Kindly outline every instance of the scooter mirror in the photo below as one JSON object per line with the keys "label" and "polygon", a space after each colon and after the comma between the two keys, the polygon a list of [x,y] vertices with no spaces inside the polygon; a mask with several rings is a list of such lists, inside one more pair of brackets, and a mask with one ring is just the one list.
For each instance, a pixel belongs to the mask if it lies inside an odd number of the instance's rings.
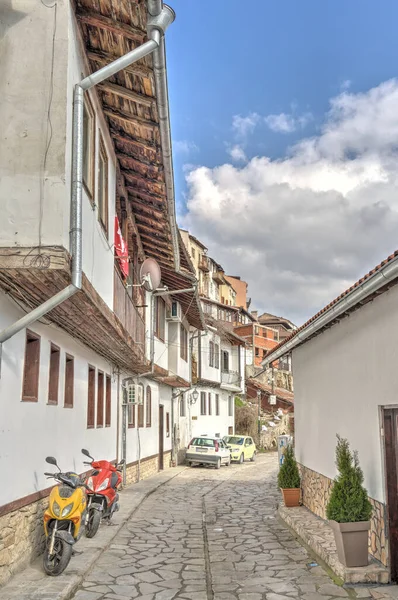
{"label": "scooter mirror", "polygon": [[124,465],[125,463],[125,459],[122,459],[119,463],[119,465]]}
{"label": "scooter mirror", "polygon": [[81,450],[82,454],[83,454],[93,460],[93,457],[92,457],[87,449],[83,449]]}
{"label": "scooter mirror", "polygon": [[45,459],[48,464],[51,464],[58,467],[57,462],[55,458],[50,456],[51,457],[46,457],[46,459]]}

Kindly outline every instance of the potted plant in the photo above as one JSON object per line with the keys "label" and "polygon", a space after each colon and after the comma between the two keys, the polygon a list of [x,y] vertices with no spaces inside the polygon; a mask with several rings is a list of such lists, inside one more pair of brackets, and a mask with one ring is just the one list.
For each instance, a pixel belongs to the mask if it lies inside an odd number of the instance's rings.
{"label": "potted plant", "polygon": [[300,486],[300,475],[292,446],[288,445],[286,448],[284,455],[284,459],[279,471],[278,478],[278,484],[282,492],[285,506],[290,508],[299,506],[300,496],[301,491]]}
{"label": "potted plant", "polygon": [[364,476],[359,464],[357,451],[352,453],[347,440],[337,436],[336,459],[336,464],[338,471],[327,507],[327,516],[334,532],[338,557],[341,563],[347,567],[359,567],[368,565],[368,534],[370,527],[370,520],[372,513],[372,506],[368,498],[367,491],[363,486]]}

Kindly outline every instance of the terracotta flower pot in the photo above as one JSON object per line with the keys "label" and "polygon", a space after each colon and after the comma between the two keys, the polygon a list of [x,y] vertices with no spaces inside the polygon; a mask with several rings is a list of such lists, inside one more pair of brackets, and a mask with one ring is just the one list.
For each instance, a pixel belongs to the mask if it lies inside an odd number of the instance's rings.
{"label": "terracotta flower pot", "polygon": [[300,500],[301,490],[300,488],[291,488],[287,489],[281,489],[282,494],[283,496],[285,507],[291,508],[292,507],[298,507],[299,505]]}
{"label": "terracotta flower pot", "polygon": [[370,528],[370,521],[351,523],[338,523],[335,521],[329,521],[334,533],[338,557],[340,562],[347,567],[362,567],[368,565],[368,532]]}

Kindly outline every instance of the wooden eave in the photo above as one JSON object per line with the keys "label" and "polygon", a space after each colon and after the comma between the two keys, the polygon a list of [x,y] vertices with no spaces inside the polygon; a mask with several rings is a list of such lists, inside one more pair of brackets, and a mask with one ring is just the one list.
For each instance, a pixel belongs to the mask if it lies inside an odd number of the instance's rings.
{"label": "wooden eave", "polygon": [[[162,152],[156,94],[153,72],[152,56],[149,55],[111,77],[95,88],[112,138],[123,188],[126,193],[125,201],[130,204],[132,221],[140,239],[142,250],[146,257],[157,259],[162,269],[162,282],[170,289],[187,289],[195,280],[195,271],[182,243],[179,238],[181,270],[176,273]],[[146,2],[141,0],[74,0],[74,6],[90,73],[129,52],[147,40],[146,29],[147,13]],[[203,318],[197,294],[188,293],[175,298],[180,301],[189,323],[196,328],[203,329]]]}

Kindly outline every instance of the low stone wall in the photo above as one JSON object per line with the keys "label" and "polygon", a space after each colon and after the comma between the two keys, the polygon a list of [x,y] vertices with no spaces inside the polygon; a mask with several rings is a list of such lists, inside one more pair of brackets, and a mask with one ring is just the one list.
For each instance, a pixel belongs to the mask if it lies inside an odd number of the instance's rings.
{"label": "low stone wall", "polygon": [[[43,551],[45,540],[43,525],[43,515],[48,505],[49,490],[45,491],[17,501],[0,508],[0,587],[6,583],[12,575],[26,566]],[[140,466],[140,479],[145,479],[158,473],[159,457],[156,455],[142,460]],[[127,484],[138,482],[138,463],[133,463],[127,466]],[[164,469],[169,468],[171,464],[171,451],[164,453]]]}
{"label": "low stone wall", "polygon": [[[302,499],[303,505],[316,515],[326,520],[326,509],[330,496],[333,485],[333,480],[302,465],[299,465],[302,479]],[[388,556],[389,546],[387,536],[387,513],[385,505],[369,497],[373,507],[373,512],[371,522],[371,528],[369,534],[369,551],[372,556],[386,566],[390,565]]]}

